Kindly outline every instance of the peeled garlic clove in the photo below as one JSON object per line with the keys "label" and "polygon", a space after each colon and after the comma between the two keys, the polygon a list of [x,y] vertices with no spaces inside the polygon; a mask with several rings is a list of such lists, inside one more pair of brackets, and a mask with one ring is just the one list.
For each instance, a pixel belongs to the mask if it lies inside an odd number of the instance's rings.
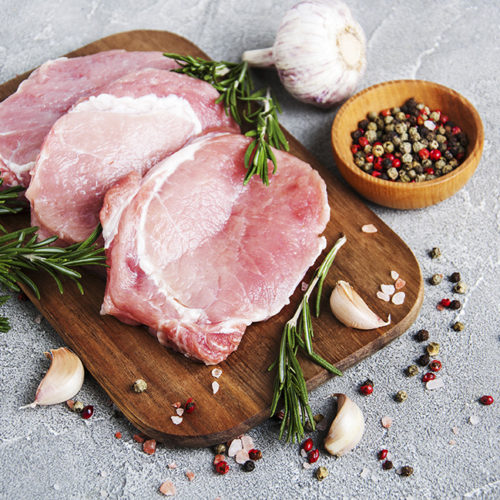
{"label": "peeled garlic clove", "polygon": [[386,323],[371,310],[350,284],[341,280],[337,282],[330,298],[330,303],[331,309],[336,318],[346,326],[366,330],[382,327],[390,324],[390,315]]}
{"label": "peeled garlic clove", "polygon": [[340,457],[353,449],[360,441],[363,435],[365,427],[365,423],[363,415],[359,407],[349,398],[344,394],[334,394],[337,398],[337,413],[332,423],[324,442],[325,449],[332,455]]}
{"label": "peeled garlic clove", "polygon": [[30,407],[33,408],[38,405],[50,405],[64,402],[76,395],[82,387],[84,378],[84,367],[79,357],[67,348],[63,347],[58,349],[52,350],[43,354],[51,361],[51,365],[45,376],[40,383],[36,392],[34,403],[21,407],[24,408]]}

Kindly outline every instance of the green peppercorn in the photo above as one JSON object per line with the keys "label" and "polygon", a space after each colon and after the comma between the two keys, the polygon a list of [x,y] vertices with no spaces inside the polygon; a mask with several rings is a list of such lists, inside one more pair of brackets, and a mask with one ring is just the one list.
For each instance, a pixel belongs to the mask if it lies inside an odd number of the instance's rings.
{"label": "green peppercorn", "polygon": [[391,180],[395,180],[398,178],[399,174],[398,170],[396,168],[392,167],[387,170],[387,175]]}
{"label": "green peppercorn", "polygon": [[439,144],[437,140],[436,141],[435,139],[430,141],[429,146],[432,149],[437,149],[439,148]]}
{"label": "green peppercorn", "polygon": [[406,132],[407,128],[405,124],[403,123],[399,123],[395,125],[395,132],[396,132],[400,135]]}
{"label": "green peppercorn", "polygon": [[354,161],[357,166],[359,167],[363,167],[365,164],[365,159],[361,157],[356,157]]}
{"label": "green peppercorn", "polygon": [[391,108],[391,114],[394,115],[400,112],[401,112],[401,108],[399,107],[395,107]]}
{"label": "green peppercorn", "polygon": [[315,472],[315,476],[319,482],[325,479],[329,474],[329,473],[326,467],[322,466],[320,466]]}
{"label": "green peppercorn", "polygon": [[417,141],[413,143],[413,150],[416,154],[417,153],[421,150],[424,149],[424,145],[420,142]]}
{"label": "green peppercorn", "polygon": [[467,290],[467,286],[463,281],[459,281],[454,285],[453,290],[457,293],[461,294],[465,294]]}
{"label": "green peppercorn", "polygon": [[384,148],[381,144],[377,145],[372,148],[372,152],[374,156],[379,157],[383,155],[384,153]]}
{"label": "green peppercorn", "polygon": [[452,327],[454,331],[458,332],[463,331],[465,327],[463,323],[459,321],[458,321],[454,323]]}
{"label": "green peppercorn", "polygon": [[255,468],[255,463],[251,460],[247,460],[243,465],[242,469],[246,472],[252,472]]}
{"label": "green peppercorn", "polygon": [[450,302],[449,309],[456,310],[460,309],[461,305],[460,301],[457,300],[453,300]]}
{"label": "green peppercorn", "polygon": [[418,374],[419,372],[419,370],[417,366],[415,365],[411,365],[407,367],[405,371],[406,376],[411,377],[412,377]]}
{"label": "green peppercorn", "polygon": [[430,356],[427,354],[423,354],[418,358],[417,362],[419,365],[424,367],[428,365],[430,361]]}
{"label": "green peppercorn", "polygon": [[408,175],[412,180],[416,178],[417,174],[415,170],[413,169],[412,169],[408,171]]}
{"label": "green peppercorn", "polygon": [[141,393],[147,390],[147,383],[142,379],[137,379],[133,384],[133,388],[134,392],[139,393]]}
{"label": "green peppercorn", "polygon": [[372,130],[367,130],[365,133],[365,138],[371,143],[372,143],[376,140],[377,136],[377,135],[376,131]]}
{"label": "green peppercorn", "polygon": [[213,448],[215,453],[218,454],[224,455],[226,453],[227,449],[226,445],[222,443],[217,445]]}
{"label": "green peppercorn", "polygon": [[387,153],[392,153],[394,150],[394,145],[392,142],[388,141],[385,141],[383,145],[384,151]]}
{"label": "green peppercorn", "polygon": [[440,113],[435,111],[432,111],[429,116],[432,121],[436,122],[440,120]]}
{"label": "green peppercorn", "polygon": [[404,402],[407,398],[408,397],[406,391],[402,390],[401,390],[397,392],[394,398],[397,402]]}
{"label": "green peppercorn", "polygon": [[366,154],[370,154],[372,151],[372,146],[369,144],[367,145],[363,148],[363,152]]}
{"label": "green peppercorn", "polygon": [[390,132],[394,131],[395,127],[394,123],[389,123],[391,124],[386,124],[384,127],[384,131],[386,132]]}
{"label": "green peppercorn", "polygon": [[378,114],[376,112],[372,111],[371,111],[367,113],[367,117],[368,119],[373,121],[374,120],[378,117]]}
{"label": "green peppercorn", "polygon": [[442,173],[443,175],[448,173],[452,171],[453,169],[453,168],[450,164],[446,164],[442,169]]}
{"label": "green peppercorn", "polygon": [[416,182],[422,182],[426,180],[426,178],[425,174],[420,173],[416,178]]}
{"label": "green peppercorn", "polygon": [[397,119],[400,123],[401,122],[405,120],[406,120],[406,114],[400,111],[398,112],[396,112],[395,115],[396,121]]}
{"label": "green peppercorn", "polygon": [[431,356],[433,357],[438,355],[439,353],[440,347],[439,343],[433,342],[431,342],[427,345],[426,350],[430,357]]}
{"label": "green peppercorn", "polygon": [[431,258],[435,259],[440,257],[442,255],[440,250],[438,247],[434,247],[430,252],[430,254]]}
{"label": "green peppercorn", "polygon": [[439,159],[435,164],[435,168],[442,170],[446,165],[446,161],[442,159]]}
{"label": "green peppercorn", "polygon": [[435,274],[431,277],[430,282],[433,285],[438,285],[442,282],[443,276],[443,274]]}
{"label": "green peppercorn", "polygon": [[400,146],[400,150],[403,154],[406,153],[411,153],[412,147],[410,143],[408,142],[403,142]]}
{"label": "green peppercorn", "polygon": [[80,401],[76,401],[73,406],[72,411],[75,412],[80,412],[83,410],[84,406],[84,404]]}
{"label": "green peppercorn", "polygon": [[370,122],[367,127],[367,130],[374,131],[378,130],[376,129],[378,128],[376,123],[374,122]]}
{"label": "green peppercorn", "polygon": [[407,477],[412,475],[414,471],[412,467],[408,466],[403,466],[401,470],[401,476]]}
{"label": "green peppercorn", "polygon": [[405,164],[411,166],[413,159],[412,155],[410,153],[406,153],[402,155],[401,161]]}

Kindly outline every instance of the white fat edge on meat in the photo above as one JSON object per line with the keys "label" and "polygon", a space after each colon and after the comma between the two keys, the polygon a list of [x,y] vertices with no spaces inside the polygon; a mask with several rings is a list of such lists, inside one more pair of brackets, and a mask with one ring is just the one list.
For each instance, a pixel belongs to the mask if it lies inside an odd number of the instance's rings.
{"label": "white fat edge on meat", "polygon": [[145,229],[148,209],[151,202],[167,179],[174,173],[181,164],[187,161],[192,161],[197,151],[203,147],[205,143],[214,137],[228,135],[228,133],[209,133],[202,137],[195,139],[188,145],[184,147],[161,162],[149,171],[143,179],[142,184],[149,183],[153,183],[149,193],[149,197],[141,206],[142,211],[137,231],[137,254],[139,265],[144,272],[151,278],[160,291],[183,317],[183,321],[194,322],[206,317],[206,313],[203,309],[187,307],[176,299],[174,293],[164,281],[155,264],[149,260],[146,251],[146,239],[147,237]]}
{"label": "white fat edge on meat", "polygon": [[23,174],[32,170],[32,169],[35,164],[35,160],[24,164],[18,164],[0,155],[0,161],[4,163],[7,168],[16,176],[17,180],[21,183]]}

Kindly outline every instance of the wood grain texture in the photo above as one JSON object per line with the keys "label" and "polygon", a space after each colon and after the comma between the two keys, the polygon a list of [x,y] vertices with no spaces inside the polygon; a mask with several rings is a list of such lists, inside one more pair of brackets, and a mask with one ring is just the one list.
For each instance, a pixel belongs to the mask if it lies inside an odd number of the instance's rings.
{"label": "wood grain texture", "polygon": [[[331,132],[334,156],[339,170],[348,183],[364,197],[378,204],[392,208],[407,209],[421,208],[438,203],[451,196],[463,187],[472,175],[479,163],[482,153],[484,141],[484,134],[482,122],[478,113],[468,100],[455,91],[444,86],[431,82],[419,80],[399,80],[385,82],[365,89],[348,100],[337,113]],[[382,180],[369,175],[355,165],[350,148],[352,141],[350,133],[357,128],[357,123],[364,118],[369,111],[378,112],[383,109],[399,106],[412,97],[434,109],[440,109],[466,133],[469,139],[468,154],[464,162],[452,172],[434,180],[411,184]]]}
{"label": "wood grain texture", "polygon": [[[125,415],[136,427],[148,435],[173,446],[206,446],[225,441],[268,419],[274,373],[268,373],[267,368],[277,355],[282,328],[295,310],[303,293],[297,289],[289,305],[268,321],[251,325],[244,336],[239,349],[221,364],[220,392],[213,396],[211,368],[192,361],[163,347],[142,328],[125,325],[112,317],[99,315],[105,282],[88,272],[81,280],[86,293],[82,296],[69,281],[62,297],[53,284],[45,275],[35,276],[43,298],[38,302],[27,289],[30,298],[63,339],[82,359],[86,367]],[[343,370],[353,365],[383,347],[410,327],[419,312],[423,298],[423,282],[418,263],[410,250],[398,236],[364,205],[352,191],[337,182],[330,172],[322,165],[295,139],[287,133],[292,153],[309,163],[318,170],[327,184],[332,216],[325,232],[329,244],[319,262],[342,232],[347,236],[347,243],[340,251],[325,284],[322,316],[314,322],[316,351]],[[329,295],[337,279],[343,279],[353,284],[369,305],[383,317],[390,313],[394,321],[389,327],[371,331],[358,331],[342,326],[327,309]],[[188,41],[174,34],[156,31],[133,31],[110,36],[73,52],[70,56],[84,55],[115,48],[134,50],[159,50],[204,56],[200,49]],[[401,307],[382,302],[374,296],[380,284],[391,282],[390,272],[393,268],[407,281],[405,302]],[[171,403],[184,401],[193,396],[197,402],[197,411],[186,417],[181,425],[175,427],[170,418],[175,413]],[[306,360],[301,359],[309,390],[331,377],[327,372]],[[7,216],[1,222],[11,230],[28,224],[28,216]],[[12,93],[27,73],[0,87],[0,100]],[[148,391],[135,395],[130,386],[139,377],[148,381]],[[379,228],[376,234],[362,233],[360,227],[369,222]],[[308,281],[313,273],[313,266],[304,279]]]}

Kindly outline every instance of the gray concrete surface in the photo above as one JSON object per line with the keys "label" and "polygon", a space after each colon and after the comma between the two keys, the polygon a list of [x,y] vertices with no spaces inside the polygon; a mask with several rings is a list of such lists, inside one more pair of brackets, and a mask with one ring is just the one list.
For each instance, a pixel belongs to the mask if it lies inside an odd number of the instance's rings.
{"label": "gray concrete surface", "polygon": [[[96,407],[96,415],[85,422],[60,405],[31,411],[18,411],[19,406],[30,402],[47,363],[42,353],[63,343],[45,320],[37,322],[38,313],[30,304],[11,300],[1,311],[12,319],[13,329],[0,337],[0,497],[5,499],[38,498],[159,498],[158,487],[166,478],[175,482],[178,498],[442,498],[500,498],[499,393],[500,215],[499,195],[500,103],[498,88],[500,50],[498,2],[468,1],[419,1],[349,0],[350,7],[365,30],[368,41],[368,69],[361,86],[396,78],[420,78],[436,81],[459,91],[475,105],[484,121],[486,141],[482,161],[472,180],[455,196],[436,206],[414,211],[398,211],[372,206],[373,210],[407,242],[419,260],[424,276],[459,270],[470,287],[461,312],[437,312],[435,303],[450,292],[446,281],[439,287],[426,286],[423,311],[411,329],[388,347],[312,393],[312,410],[331,416],[331,402],[326,397],[333,392],[346,392],[362,407],[367,419],[366,435],[355,451],[339,460],[322,453],[318,464],[330,469],[330,476],[320,484],[303,466],[296,446],[279,443],[274,423],[265,423],[250,432],[264,456],[253,473],[243,473],[236,465],[226,477],[215,476],[211,464],[213,453],[207,449],[170,449],[160,446],[155,456],[146,456],[131,438],[133,427],[116,416],[106,395],[89,375],[79,397]],[[192,0],[24,1],[0,0],[0,81],[4,81],[39,64],[106,35],[136,28],[171,30],[193,41],[214,58],[237,60],[243,50],[270,45],[281,17],[294,0],[280,1]],[[284,93],[275,75],[259,74],[260,82],[271,84],[283,105],[282,124],[335,172],[329,144],[329,128],[336,111],[324,112],[298,103]],[[427,328],[442,350],[444,388],[433,392],[425,391],[417,379],[406,379],[401,372],[423,349],[411,337],[419,328]],[[416,471],[411,478],[402,478],[393,471],[383,471],[375,455],[380,448],[388,448],[395,466],[412,465]],[[371,398],[362,398],[355,389],[368,376],[377,385]],[[399,388],[408,390],[409,399],[399,406],[391,397]],[[497,400],[492,407],[482,407],[476,400],[483,394],[492,394]],[[462,333],[453,332],[448,325],[458,317],[467,325]],[[441,260],[433,261],[426,254],[435,245],[444,251]],[[389,432],[381,427],[380,417],[390,414],[395,420]],[[191,483],[184,474],[189,469],[197,474]],[[477,426],[468,423],[471,416],[480,417]],[[169,471],[166,464],[176,461],[178,469]],[[112,437],[117,430],[123,433],[121,441]]]}

